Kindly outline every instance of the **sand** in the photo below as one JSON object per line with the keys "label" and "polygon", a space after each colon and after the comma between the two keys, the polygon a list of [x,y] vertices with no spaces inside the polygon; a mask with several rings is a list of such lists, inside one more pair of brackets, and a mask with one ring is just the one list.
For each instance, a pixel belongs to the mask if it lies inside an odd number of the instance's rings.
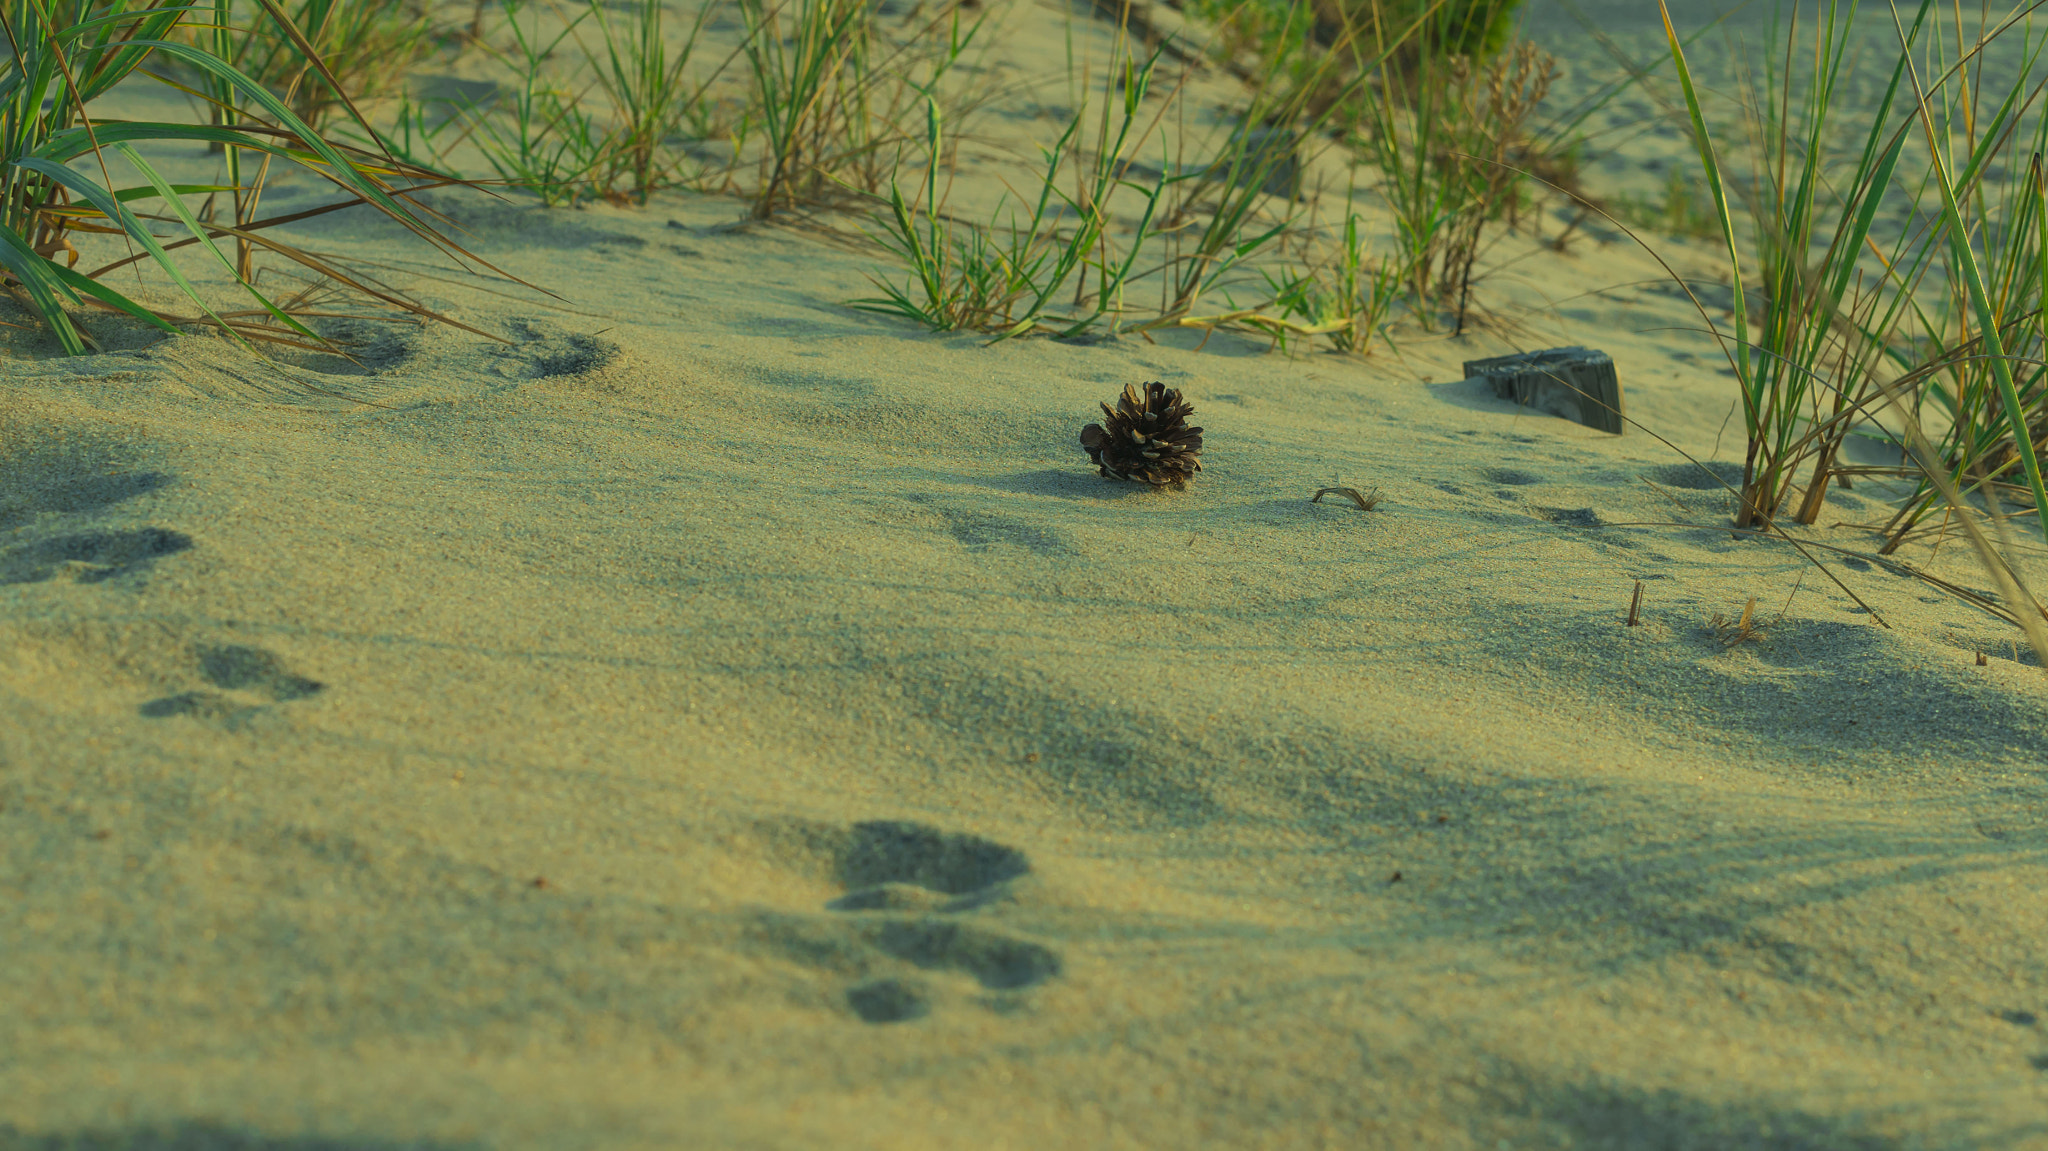
{"label": "sand", "polygon": [[[446,327],[361,325],[356,358],[298,356],[294,388],[219,337],[131,335],[102,355],[62,360],[34,334],[7,329],[0,421],[0,1147],[473,1148],[1875,1148],[2048,1146],[2048,967],[2042,960],[2048,683],[2018,632],[1913,580],[1853,562],[1830,567],[1888,628],[1785,546],[1731,536],[1720,487],[1642,429],[1616,437],[1494,400],[1458,364],[1518,348],[1588,343],[1614,355],[1634,420],[1703,460],[1740,463],[1731,381],[1653,260],[1618,237],[1498,248],[1484,325],[1356,358],[1190,332],[1082,345],[937,334],[845,308],[885,261],[795,227],[735,228],[737,200],[671,192],[646,207],[563,209],[444,196],[477,252],[562,298],[428,277],[394,229],[350,212],[293,231],[328,252],[396,265],[393,277],[504,344]],[[1101,480],[1075,435],[1124,384],[1155,379],[1187,392],[1208,432],[1204,473],[1183,493]],[[1868,488],[1837,494],[1811,538],[1864,550],[1886,505]],[[1010,27],[1019,68],[1058,50],[1059,20],[1023,7]],[[1965,545],[1907,556],[1957,583],[1990,586]],[[1538,29],[1584,77],[1603,59],[1555,13]],[[1728,648],[1706,626],[1757,596],[1762,636]],[[1712,250],[1667,239],[1666,259],[1711,279]],[[1337,482],[1381,492],[1373,511],[1310,495]],[[1640,579],[1642,626],[1622,624]]]}

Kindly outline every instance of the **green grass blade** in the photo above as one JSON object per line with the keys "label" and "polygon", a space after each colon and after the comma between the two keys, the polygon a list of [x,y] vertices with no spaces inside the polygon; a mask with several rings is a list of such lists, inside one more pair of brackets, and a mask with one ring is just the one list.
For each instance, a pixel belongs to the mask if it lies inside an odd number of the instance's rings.
{"label": "green grass blade", "polygon": [[[1981,339],[2022,462],[2044,538],[2048,538],[2048,495],[2026,417],[2026,410],[2014,382],[2001,331],[1997,323],[1978,261],[1971,247],[1956,190],[1928,104],[1928,98],[1909,59],[1909,71],[1914,87],[1920,119],[1929,145],[1933,177],[1942,196],[1943,212],[1956,265],[1963,276],[1972,308],[1979,322]],[[1903,51],[1911,51],[1903,26],[1898,29]],[[2043,251],[2038,258],[2048,261],[2048,251]]]}
{"label": "green grass blade", "polygon": [[213,241],[206,229],[189,211],[174,188],[126,142],[114,146],[150,183],[167,207],[184,225],[201,247],[211,254],[224,270],[266,311],[282,324],[310,340],[322,343],[321,338],[278,308],[251,284],[241,280],[232,261]]}
{"label": "green grass blade", "polygon": [[1735,334],[1734,364],[1747,402],[1752,412],[1759,410],[1759,398],[1754,392],[1755,373],[1751,364],[1746,314],[1747,306],[1738,241],[1717,156],[1708,131],[1700,101],[1691,72],[1665,0],[1658,0],[1669,47],[1682,87],[1703,171],[1707,178],[1731,264]]}
{"label": "green grass blade", "polygon": [[108,220],[118,224],[128,236],[147,251],[159,268],[164,271],[192,302],[224,331],[232,333],[233,329],[213,312],[159,242],[138,217],[106,189],[67,167],[39,157],[27,157],[15,162],[15,166],[36,172],[68,188],[99,209]]}
{"label": "green grass blade", "polygon": [[91,132],[81,127],[64,128],[52,133],[31,155],[66,164],[93,152],[96,140],[101,147],[130,142],[159,143],[170,141],[214,143],[266,153],[293,162],[314,158],[314,154],[289,148],[235,129],[205,125],[136,121],[128,122],[96,123]]}
{"label": "green grass blade", "polygon": [[55,275],[58,266],[39,255],[21,238],[8,229],[0,227],[0,266],[13,274],[40,318],[52,329],[67,354],[82,354],[89,350],[85,340],[63,308],[64,299],[77,299]]}
{"label": "green grass blade", "polygon": [[170,335],[180,334],[176,327],[155,313],[108,286],[53,262],[48,267],[57,279],[80,295],[88,295],[102,302]]}

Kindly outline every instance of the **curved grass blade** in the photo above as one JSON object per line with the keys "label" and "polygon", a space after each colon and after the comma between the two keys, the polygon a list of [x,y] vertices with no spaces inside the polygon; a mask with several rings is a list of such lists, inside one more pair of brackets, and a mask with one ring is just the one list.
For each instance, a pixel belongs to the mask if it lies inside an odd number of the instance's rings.
{"label": "curved grass blade", "polygon": [[1668,44],[1681,85],[1699,156],[1714,202],[1716,217],[1729,255],[1734,304],[1735,346],[1732,360],[1742,387],[1746,407],[1755,419],[1761,405],[1755,390],[1756,373],[1750,358],[1746,311],[1746,296],[1738,240],[1716,151],[1706,124],[1699,96],[1679,37],[1675,30],[1666,0],[1658,0]]}
{"label": "curved grass blade", "polygon": [[151,310],[131,300],[111,287],[55,263],[51,263],[48,268],[63,284],[79,294],[95,299],[109,307],[127,314],[170,335],[181,334],[175,326]]}
{"label": "curved grass blade", "polygon": [[[1956,190],[1928,104],[1928,96],[1909,57],[1907,63],[1921,122],[1930,148],[1932,173],[1942,197],[1942,205],[1957,269],[1962,273],[1972,308],[1979,322],[1980,334],[2035,504],[2037,519],[2048,539],[2048,494],[2028,423],[2026,408],[2018,393],[1981,270],[1969,241],[1969,232],[1963,220]],[[1904,51],[1910,53],[1910,44],[1894,10],[1894,19]]]}
{"label": "curved grass blade", "polygon": [[113,145],[150,183],[167,206],[200,244],[261,307],[288,328],[308,339],[321,342],[321,338],[285,313],[251,284],[240,278],[232,261],[213,242],[197,219],[193,217],[174,188],[127,142]]}
{"label": "curved grass blade", "polygon": [[66,297],[76,302],[76,295],[68,291],[55,275],[56,265],[37,253],[10,229],[0,228],[0,265],[13,275],[39,316],[55,333],[61,345],[68,354],[83,354],[89,350],[86,336],[76,327],[62,305]]}
{"label": "curved grass blade", "polygon": [[119,223],[124,233],[147,251],[155,262],[202,311],[225,331],[232,331],[231,326],[215,314],[140,219],[107,189],[65,166],[43,158],[31,156],[16,160],[13,166],[35,172],[69,189],[97,207],[107,219]]}

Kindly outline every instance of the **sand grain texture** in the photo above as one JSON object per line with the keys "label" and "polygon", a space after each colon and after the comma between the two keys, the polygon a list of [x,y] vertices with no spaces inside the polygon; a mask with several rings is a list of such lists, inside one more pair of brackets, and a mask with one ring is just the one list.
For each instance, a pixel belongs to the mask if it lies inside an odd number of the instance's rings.
{"label": "sand grain texture", "polygon": [[[560,211],[450,199],[480,253],[563,294],[566,308],[423,281],[418,289],[505,344],[446,328],[362,325],[357,355],[296,362],[328,395],[283,387],[225,341],[196,335],[61,361],[24,335],[0,365],[0,1147],[840,1147],[1920,1148],[2048,1146],[2045,683],[2004,626],[1883,569],[1834,568],[1891,629],[1884,630],[1784,547],[1730,537],[1725,492],[1656,441],[1519,412],[1458,378],[1458,362],[1511,349],[1487,333],[1363,359],[1277,356],[1234,336],[1076,345],[929,335],[843,307],[881,262],[782,227],[731,230],[735,201],[669,195],[648,208]],[[1543,339],[1612,353],[1636,418],[1702,459],[1740,458],[1721,425],[1733,392],[1677,298],[1649,287],[1657,266],[1627,245],[1586,242],[1494,281]],[[1205,469],[1185,493],[1100,480],[1074,439],[1099,402],[1144,379],[1184,390],[1206,429]],[[394,237],[345,215],[307,231],[343,255],[389,257]],[[1726,649],[1705,626],[1757,596],[1763,637]],[[1974,587],[1989,583],[1956,541],[1933,570]],[[1382,491],[1374,511],[1310,495],[1336,482]],[[1879,514],[1848,492],[1823,524]],[[1622,627],[1635,579],[1646,581],[1643,627]]]}

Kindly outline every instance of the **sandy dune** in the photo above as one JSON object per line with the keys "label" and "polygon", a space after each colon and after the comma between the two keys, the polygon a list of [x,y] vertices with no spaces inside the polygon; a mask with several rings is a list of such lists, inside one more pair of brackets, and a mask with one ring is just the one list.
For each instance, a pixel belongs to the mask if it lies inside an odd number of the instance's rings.
{"label": "sandy dune", "polygon": [[[504,344],[445,327],[342,325],[358,357],[300,357],[294,389],[221,338],[107,334],[107,354],[65,361],[26,331],[0,330],[0,1148],[1538,1148],[2048,1147],[2046,683],[2018,634],[1910,579],[1855,561],[1831,567],[1888,628],[1784,546],[1731,537],[1720,484],[1645,433],[1614,437],[1495,401],[1457,365],[1519,347],[1588,343],[1614,355],[1636,420],[1702,460],[1740,462],[1730,380],[1654,262],[1625,242],[1588,236],[1562,254],[1511,240],[1488,290],[1499,320],[1459,340],[1419,335],[1370,358],[1273,354],[1251,339],[1193,333],[1082,345],[933,335],[844,307],[883,261],[785,226],[735,229],[736,200],[671,194],[640,210],[443,198],[479,253],[564,301],[415,276],[410,287]],[[1208,431],[1204,473],[1183,493],[1101,480],[1075,442],[1098,402],[1143,379],[1185,390]],[[346,213],[295,234],[357,260],[408,260],[394,230]],[[1841,492],[1812,538],[1867,549],[1878,500]],[[1989,582],[1955,540],[1908,557],[1962,584]],[[1730,649],[1706,625],[1755,596],[1764,634]],[[1373,511],[1309,496],[1336,482],[1382,492]],[[1666,258],[1711,277],[1711,254],[1670,240]],[[1644,626],[1621,625],[1638,578]]]}

